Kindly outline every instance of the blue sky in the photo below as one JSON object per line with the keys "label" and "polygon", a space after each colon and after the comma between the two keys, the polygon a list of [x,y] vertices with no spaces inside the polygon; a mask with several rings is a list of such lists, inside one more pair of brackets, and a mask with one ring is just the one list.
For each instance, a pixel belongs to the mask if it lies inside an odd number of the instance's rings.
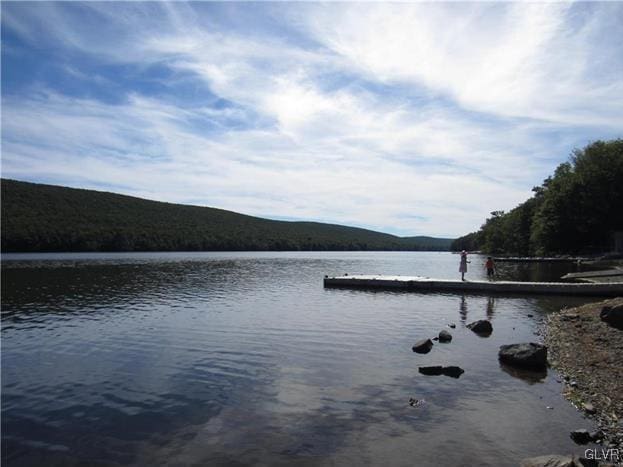
{"label": "blue sky", "polygon": [[2,2],[2,177],[116,192],[158,200],[210,206],[268,218],[322,221],[359,226],[402,235],[458,236],[477,229],[492,210],[509,210],[530,196],[532,187],[541,183],[574,150],[592,141],[623,137],[623,3],[281,3]]}

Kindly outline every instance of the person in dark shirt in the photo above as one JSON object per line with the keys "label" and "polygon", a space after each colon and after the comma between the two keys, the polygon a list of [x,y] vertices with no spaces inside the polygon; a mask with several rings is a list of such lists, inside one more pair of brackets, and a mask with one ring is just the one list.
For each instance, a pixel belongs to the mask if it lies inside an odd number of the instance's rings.
{"label": "person in dark shirt", "polygon": [[495,270],[495,265],[493,260],[491,256],[487,257],[487,262],[486,260],[485,265],[487,272],[487,276],[489,280],[492,280],[494,276]]}

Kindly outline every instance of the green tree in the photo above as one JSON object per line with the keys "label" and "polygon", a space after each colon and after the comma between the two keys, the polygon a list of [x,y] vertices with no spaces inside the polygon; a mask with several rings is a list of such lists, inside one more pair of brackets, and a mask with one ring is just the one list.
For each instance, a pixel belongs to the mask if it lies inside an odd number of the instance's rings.
{"label": "green tree", "polygon": [[452,249],[479,249],[489,253],[501,253],[527,255],[534,254],[567,254],[601,252],[609,250],[614,232],[623,231],[623,139],[604,142],[599,140],[580,150],[574,150],[569,161],[559,165],[552,176],[547,178],[542,185],[533,188],[534,195],[528,200],[507,213],[495,210],[479,231],[457,239],[452,245]]}

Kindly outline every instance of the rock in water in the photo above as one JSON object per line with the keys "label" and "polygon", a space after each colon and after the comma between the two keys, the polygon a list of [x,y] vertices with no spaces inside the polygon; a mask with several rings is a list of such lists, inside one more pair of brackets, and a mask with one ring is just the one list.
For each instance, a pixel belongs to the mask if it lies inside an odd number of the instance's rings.
{"label": "rock in water", "polygon": [[443,367],[441,366],[428,366],[426,367],[419,367],[418,370],[421,374],[428,375],[441,375],[443,372]]}
{"label": "rock in water", "polygon": [[425,367],[419,367],[418,370],[421,374],[432,376],[445,375],[454,378],[458,378],[464,373],[463,369],[457,366],[448,366],[444,367],[440,366],[429,366]]}
{"label": "rock in water", "polygon": [[479,320],[474,322],[467,325],[467,327],[477,334],[484,336],[487,336],[491,334],[493,330],[490,321],[486,320]]}
{"label": "rock in water", "polygon": [[413,347],[412,348],[413,352],[424,354],[430,352],[433,346],[433,342],[429,339],[424,339],[415,343]]}
{"label": "rock in water", "polygon": [[601,320],[614,327],[623,330],[623,304],[612,306],[604,306],[600,312],[600,316]]}
{"label": "rock in water", "polygon": [[586,444],[592,440],[590,433],[585,429],[577,429],[579,430],[575,430],[570,433],[570,437],[578,444]]}
{"label": "rock in water", "polygon": [[454,378],[458,378],[464,373],[463,369],[457,366],[446,366],[448,367],[443,367],[442,372],[445,376],[448,376]]}
{"label": "rock in water", "polygon": [[505,363],[516,366],[527,368],[541,369],[546,367],[547,363],[547,347],[541,344],[535,343],[522,343],[518,344],[504,345],[500,347],[499,354],[499,359]]}
{"label": "rock in water", "polygon": [[444,343],[451,342],[452,338],[452,336],[448,331],[444,330],[440,331],[438,338],[440,343],[441,342]]}

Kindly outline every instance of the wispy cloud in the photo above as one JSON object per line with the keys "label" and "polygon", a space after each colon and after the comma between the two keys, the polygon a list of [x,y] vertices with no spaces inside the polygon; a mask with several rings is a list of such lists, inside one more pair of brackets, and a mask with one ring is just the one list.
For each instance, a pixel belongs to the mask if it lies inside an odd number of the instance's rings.
{"label": "wispy cloud", "polygon": [[[173,202],[190,202],[264,216],[318,220],[364,226],[404,234],[460,235],[476,228],[490,210],[513,208],[575,147],[596,138],[620,136],[623,124],[621,38],[620,20],[623,8],[616,4],[334,4],[92,3],[3,4],[3,47],[17,48],[22,56],[34,56],[32,69],[22,69],[13,53],[2,67],[15,67],[3,88],[2,176],[115,191]],[[36,53],[43,47],[50,52],[45,57]]]}

